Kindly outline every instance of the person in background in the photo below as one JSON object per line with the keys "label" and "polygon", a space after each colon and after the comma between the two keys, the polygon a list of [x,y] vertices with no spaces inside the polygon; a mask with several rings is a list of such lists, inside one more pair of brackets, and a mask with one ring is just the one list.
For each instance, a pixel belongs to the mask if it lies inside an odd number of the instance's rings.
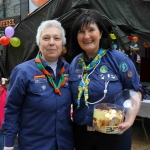
{"label": "person in background", "polygon": [[129,49],[126,51],[126,53],[133,63],[134,63],[134,64],[136,68],[138,63],[137,62],[138,56],[141,57],[138,55],[139,49],[139,48],[135,41],[133,39],[130,43]]}
{"label": "person in background", "polygon": [[125,52],[124,49],[120,47],[118,50],[124,53]]}
{"label": "person in background", "polygon": [[[112,50],[112,42],[109,33],[111,30],[111,23],[106,17],[102,17],[98,11],[94,10],[88,10],[77,17],[72,26],[70,41],[71,46],[70,51],[75,57],[72,61],[70,65],[69,72],[69,80],[73,97],[73,111],[74,133],[74,138],[75,146],[76,150],[131,150],[131,132],[130,128],[134,121],[140,107],[141,101],[141,87],[139,78],[135,68],[133,64],[129,58],[123,53],[117,50]],[[133,110],[131,109],[126,115],[124,122],[119,125],[120,132],[117,134],[107,134],[96,131],[93,126],[93,112],[94,106],[98,101],[102,103],[106,103],[117,104],[123,106],[123,100],[117,100],[116,95],[125,89],[132,89],[138,93],[138,98],[136,99],[137,107]]]}
{"label": "person in background", "polygon": [[4,78],[3,79],[0,73],[0,150],[3,150],[3,138],[2,127],[2,123],[4,119],[4,107],[6,103],[7,88],[8,84],[8,79]]}
{"label": "person in background", "polygon": [[74,150],[73,138],[72,125],[72,121],[70,115],[70,109],[72,101],[71,93],[68,82],[68,74],[69,64],[61,58],[66,41],[64,29],[62,28],[61,23],[56,20],[49,20],[47,21],[43,21],[38,28],[36,38],[37,45],[39,46],[39,52],[36,57],[36,58],[20,64],[14,68],[10,77],[10,83],[9,85],[7,99],[4,123],[3,122],[4,142],[4,150],[13,149],[15,138],[18,133],[18,144],[16,150]]}

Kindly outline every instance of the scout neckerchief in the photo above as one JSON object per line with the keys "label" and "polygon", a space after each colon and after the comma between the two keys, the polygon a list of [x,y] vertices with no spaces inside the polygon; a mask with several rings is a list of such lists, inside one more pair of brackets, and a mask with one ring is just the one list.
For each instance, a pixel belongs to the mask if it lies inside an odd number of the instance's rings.
{"label": "scout neckerchief", "polygon": [[35,59],[35,61],[38,67],[46,76],[50,84],[54,89],[54,92],[59,94],[60,95],[61,95],[60,88],[60,87],[64,86],[68,79],[64,77],[64,74],[63,74],[65,70],[64,66],[63,69],[62,67],[59,73],[59,77],[60,77],[58,84],[59,85],[56,85],[53,79],[53,75],[48,72],[44,67],[40,59],[40,54],[38,53]]}
{"label": "scout neckerchief", "polygon": [[[83,76],[82,75],[82,79],[79,84],[78,89],[78,97],[77,104],[78,102],[78,107],[80,107],[80,100],[83,93],[84,93],[84,97],[85,105],[88,106],[87,100],[89,96],[88,95],[88,86],[90,82],[89,76],[92,72],[93,73],[94,70],[100,62],[102,57],[106,54],[107,50],[105,50],[101,48],[99,51],[99,53],[98,53],[90,64],[86,66],[83,55],[83,52],[82,55],[81,59],[82,63],[82,68],[83,72],[85,72]],[[93,68],[93,70],[89,75],[88,72],[92,70]]]}

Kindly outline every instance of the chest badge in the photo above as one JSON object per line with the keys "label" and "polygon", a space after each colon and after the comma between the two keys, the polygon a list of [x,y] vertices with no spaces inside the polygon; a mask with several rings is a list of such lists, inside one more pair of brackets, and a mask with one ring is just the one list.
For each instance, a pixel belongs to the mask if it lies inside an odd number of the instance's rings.
{"label": "chest badge", "polygon": [[103,73],[107,73],[108,72],[108,68],[104,65],[102,67],[101,65],[100,72]]}
{"label": "chest badge", "polygon": [[45,87],[47,86],[43,85],[40,87],[44,90],[47,88]]}
{"label": "chest badge", "polygon": [[82,69],[80,69],[76,68],[75,71],[75,73],[79,74],[82,73]]}
{"label": "chest badge", "polygon": [[105,78],[106,77],[102,74],[100,74],[100,77],[103,81]]}
{"label": "chest badge", "polygon": [[82,59],[79,57],[76,62],[77,65],[82,66]]}

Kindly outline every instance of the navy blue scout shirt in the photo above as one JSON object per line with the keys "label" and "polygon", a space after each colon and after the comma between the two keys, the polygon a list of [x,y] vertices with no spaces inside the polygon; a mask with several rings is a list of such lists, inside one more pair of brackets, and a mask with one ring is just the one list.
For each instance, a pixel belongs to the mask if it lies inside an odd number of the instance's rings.
{"label": "navy blue scout shirt", "polygon": [[[102,57],[100,64],[97,66],[93,73],[89,76],[90,80],[90,82],[88,86],[89,92],[89,97],[88,102],[95,102],[101,99],[104,95],[105,84],[108,80],[109,81],[107,89],[107,93],[105,98],[100,102],[105,103],[114,103],[119,105],[123,105],[123,101],[116,101],[115,99],[116,95],[124,89],[133,89],[137,91],[141,90],[140,86],[140,81],[137,73],[133,63],[132,62],[125,54],[117,50],[110,50],[112,51],[108,51],[104,57]],[[89,108],[85,105],[84,100],[84,95],[82,95],[82,97],[80,101],[80,106],[78,109],[77,106],[78,86],[81,80],[82,74],[82,64],[80,59],[82,55],[80,54],[76,56],[70,65],[69,74],[69,78],[71,89],[73,96],[74,111],[73,116],[73,121],[80,125],[87,125],[92,126],[93,114],[93,109],[94,105],[90,104],[89,103]]]}
{"label": "navy blue scout shirt", "polygon": [[[70,116],[70,109],[72,100],[71,93],[68,82],[64,86],[60,88],[62,95],[55,94],[53,89],[48,82],[48,80],[44,77],[42,72],[40,71],[35,63],[34,59],[19,65],[14,69],[10,78],[10,83],[8,91],[8,95],[7,99],[5,120],[3,125],[5,142],[5,147],[11,147],[14,145],[15,137],[18,131],[18,146],[17,150],[73,150],[73,145],[72,122]],[[62,60],[58,60],[56,73],[59,73],[60,69],[64,66],[66,70],[64,74],[68,75],[69,64]],[[52,74],[54,74],[51,68],[49,67],[43,62],[44,67]],[[56,79],[58,84],[59,79],[57,75]]]}

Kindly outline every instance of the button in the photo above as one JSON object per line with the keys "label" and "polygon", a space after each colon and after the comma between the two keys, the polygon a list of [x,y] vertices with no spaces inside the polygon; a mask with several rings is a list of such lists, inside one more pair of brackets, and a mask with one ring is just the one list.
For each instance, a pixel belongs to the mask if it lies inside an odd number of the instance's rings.
{"label": "button", "polygon": [[59,113],[59,109],[57,112]]}
{"label": "button", "polygon": [[89,116],[86,116],[86,118],[89,118]]}
{"label": "button", "polygon": [[59,125],[59,121],[57,124]]}

